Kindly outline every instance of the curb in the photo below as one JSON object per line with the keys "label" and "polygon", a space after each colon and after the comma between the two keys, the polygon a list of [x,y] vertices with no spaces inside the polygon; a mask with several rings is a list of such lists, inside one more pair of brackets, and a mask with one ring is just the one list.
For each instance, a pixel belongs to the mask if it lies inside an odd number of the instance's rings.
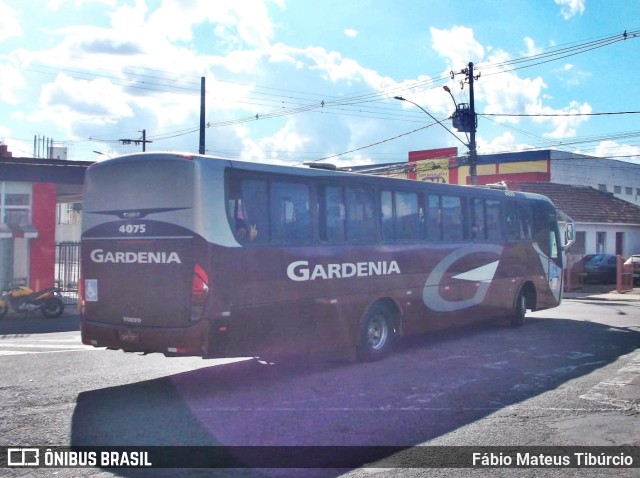
{"label": "curb", "polygon": [[640,295],[636,294],[612,293],[610,294],[595,294],[589,295],[567,294],[563,294],[563,299],[570,300],[579,300],[602,301],[609,301],[640,302]]}

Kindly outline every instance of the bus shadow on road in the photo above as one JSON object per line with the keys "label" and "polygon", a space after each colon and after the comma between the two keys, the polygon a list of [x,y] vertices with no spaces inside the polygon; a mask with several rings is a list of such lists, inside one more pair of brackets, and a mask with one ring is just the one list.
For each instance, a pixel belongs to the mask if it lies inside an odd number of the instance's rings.
{"label": "bus shadow on road", "polygon": [[[313,470],[314,476],[334,476],[339,473],[332,469],[353,446],[372,447],[362,464],[387,457],[389,450],[375,446],[409,447],[424,444],[509,407],[527,407],[526,402],[602,367],[635,350],[640,344],[640,333],[634,329],[566,319],[530,319],[524,327],[510,328],[497,323],[442,331],[410,339],[384,360],[372,363],[309,362],[305,365],[265,365],[252,361],[208,367],[153,380],[83,392],[78,397],[72,423],[71,446],[331,446],[324,462],[308,461],[330,468]],[[120,476],[136,476],[132,470],[117,470]],[[260,465],[247,459],[246,466]]]}
{"label": "bus shadow on road", "polygon": [[45,318],[38,313],[33,313],[23,314],[12,313],[0,320],[0,336],[9,335],[13,335],[36,334],[75,331],[80,331],[79,318],[78,314],[70,313],[66,313],[58,318]]}

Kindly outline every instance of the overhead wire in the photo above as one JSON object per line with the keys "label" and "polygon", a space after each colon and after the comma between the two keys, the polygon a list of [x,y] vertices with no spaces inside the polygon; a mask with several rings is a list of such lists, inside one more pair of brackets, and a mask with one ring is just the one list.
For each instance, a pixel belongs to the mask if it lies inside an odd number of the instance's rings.
{"label": "overhead wire", "polygon": [[[393,95],[399,92],[422,90],[447,79],[447,75],[436,75],[412,82],[393,86],[385,90],[368,91],[345,98],[273,87],[216,80],[214,81],[240,86],[251,86],[254,90],[247,100],[257,100],[240,102],[242,104],[272,107],[278,104],[280,108],[264,113],[258,113],[236,118],[207,123],[208,129],[240,124],[263,119],[270,119],[290,115],[320,111],[324,113],[358,116],[376,119],[389,119],[420,122],[418,116],[407,111],[400,113],[391,113],[394,109],[371,105],[364,109],[362,105],[389,99]],[[142,67],[129,68],[124,72],[128,77],[120,77],[117,70],[100,69],[109,74],[101,74],[71,69],[34,64],[25,69],[46,74],[54,74],[50,70],[66,73],[77,78],[87,80],[104,78],[116,85],[162,93],[169,93],[194,95],[199,93],[199,85],[194,76],[182,75],[179,83],[172,79],[155,73],[167,73],[160,70]],[[474,68],[486,75],[503,73],[531,67],[605,47],[618,42],[636,38],[640,35],[640,30],[631,30],[623,33],[611,35],[584,42],[563,45],[535,54],[498,63],[480,63]],[[623,112],[543,114],[481,114],[480,116],[544,117],[559,116],[597,116],[629,114],[638,114],[638,110]],[[195,126],[148,137],[153,140],[159,141],[195,133],[200,129]],[[391,140],[387,139],[356,149],[363,149]],[[353,106],[359,106],[358,115],[348,108]],[[153,74],[134,72],[136,68]],[[112,143],[118,140],[99,140]],[[407,132],[396,137],[401,137],[413,132]],[[283,96],[280,92],[291,94]]]}

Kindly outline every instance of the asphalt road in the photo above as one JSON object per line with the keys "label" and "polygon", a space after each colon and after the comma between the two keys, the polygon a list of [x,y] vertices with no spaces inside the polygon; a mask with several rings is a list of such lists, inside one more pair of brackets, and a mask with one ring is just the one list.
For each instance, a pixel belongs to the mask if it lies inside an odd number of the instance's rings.
{"label": "asphalt road", "polygon": [[[140,355],[94,349],[80,344],[77,316],[66,316],[53,322],[36,316],[25,319],[13,318],[0,322],[0,445],[19,446],[267,445],[271,446],[332,445],[328,463],[353,449],[338,446],[389,445],[406,448],[395,456],[392,468],[327,469],[195,470],[109,470],[94,468],[55,470],[55,476],[342,476],[638,476],[638,469],[456,469],[414,468],[421,458],[417,445],[439,446],[640,445],[640,301],[569,301],[558,308],[531,314],[525,327],[515,329],[499,322],[434,333],[404,341],[395,353],[383,361],[366,364],[309,360],[272,366],[251,360],[229,361]],[[4,470],[10,476],[52,476],[52,470]],[[379,455],[368,456],[368,462],[388,458],[388,450],[380,449]]]}

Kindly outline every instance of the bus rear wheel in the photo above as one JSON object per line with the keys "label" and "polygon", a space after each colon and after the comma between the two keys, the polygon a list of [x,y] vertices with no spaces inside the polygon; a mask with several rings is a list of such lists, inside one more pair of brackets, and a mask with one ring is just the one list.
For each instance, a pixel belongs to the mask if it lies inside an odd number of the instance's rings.
{"label": "bus rear wheel", "polygon": [[368,362],[378,360],[387,355],[392,347],[394,336],[393,317],[389,309],[381,305],[374,305],[368,312],[362,323],[359,341],[357,348],[357,357],[359,361]]}
{"label": "bus rear wheel", "polygon": [[515,327],[524,325],[526,319],[527,301],[526,295],[524,290],[521,290],[518,295],[516,300],[515,309],[511,318],[511,325]]}

